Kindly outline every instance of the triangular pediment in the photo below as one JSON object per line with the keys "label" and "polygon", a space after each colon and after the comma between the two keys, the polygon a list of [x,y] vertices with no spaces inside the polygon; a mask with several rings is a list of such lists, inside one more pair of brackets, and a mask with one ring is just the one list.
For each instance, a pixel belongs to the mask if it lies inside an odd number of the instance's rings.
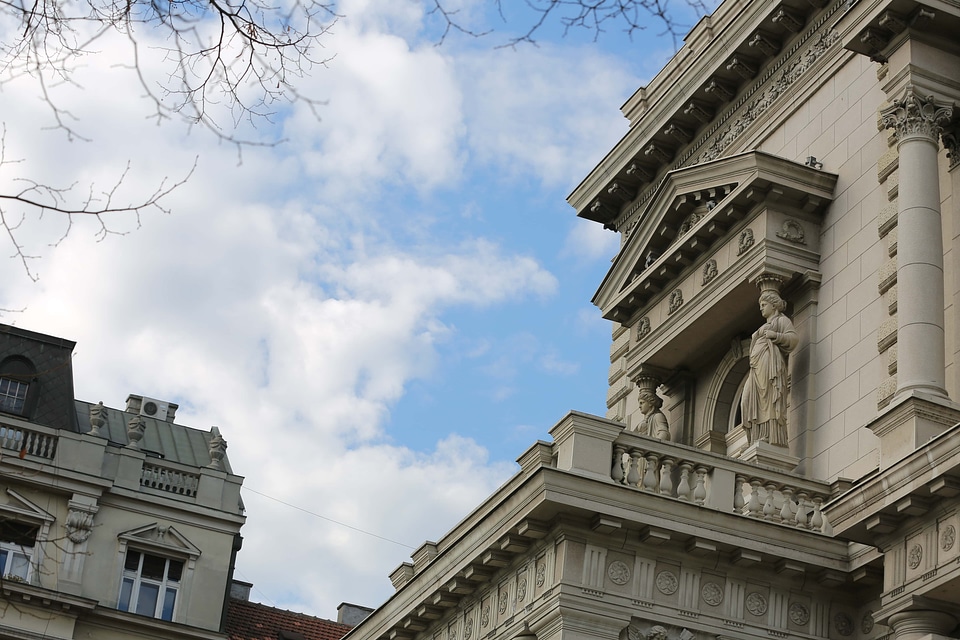
{"label": "triangular pediment", "polygon": [[670,172],[648,204],[627,227],[627,239],[593,299],[606,318],[626,324],[653,299],[672,285],[691,264],[698,261],[720,241],[728,239],[740,222],[758,208],[772,201],[785,210],[821,214],[832,199],[835,175],[759,151],[753,151]]}
{"label": "triangular pediment", "polygon": [[194,558],[198,557],[201,553],[200,549],[172,526],[163,526],[158,523],[154,523],[120,533],[117,538],[128,543],[132,542],[138,547],[150,549],[165,554],[185,555]]}
{"label": "triangular pediment", "polygon": [[54,516],[14,490],[8,488],[2,496],[3,502],[0,502],[0,513],[14,519],[23,519],[50,523],[56,520]]}

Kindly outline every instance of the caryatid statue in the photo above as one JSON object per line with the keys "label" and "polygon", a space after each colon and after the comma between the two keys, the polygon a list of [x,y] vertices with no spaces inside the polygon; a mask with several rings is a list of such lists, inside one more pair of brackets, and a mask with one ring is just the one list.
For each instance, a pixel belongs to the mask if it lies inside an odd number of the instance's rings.
{"label": "caryatid statue", "polygon": [[766,322],[752,335],[749,358],[750,365],[741,399],[742,422],[751,444],[758,441],[786,447],[788,439],[786,424],[788,368],[788,356],[797,345],[798,337],[791,320],[783,313],[787,304],[775,291],[767,290],[760,295],[759,302],[760,310]]}

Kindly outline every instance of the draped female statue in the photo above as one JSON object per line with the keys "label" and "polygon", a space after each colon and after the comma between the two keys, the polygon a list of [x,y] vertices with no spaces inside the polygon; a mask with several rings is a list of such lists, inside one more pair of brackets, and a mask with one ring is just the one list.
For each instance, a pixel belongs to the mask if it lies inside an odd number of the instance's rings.
{"label": "draped female statue", "polygon": [[769,291],[762,294],[759,299],[760,311],[766,321],[752,336],[749,359],[750,366],[741,398],[742,421],[751,444],[758,441],[786,447],[788,439],[786,425],[788,371],[787,366],[788,355],[797,345],[798,337],[790,319],[782,313],[787,305],[777,293]]}

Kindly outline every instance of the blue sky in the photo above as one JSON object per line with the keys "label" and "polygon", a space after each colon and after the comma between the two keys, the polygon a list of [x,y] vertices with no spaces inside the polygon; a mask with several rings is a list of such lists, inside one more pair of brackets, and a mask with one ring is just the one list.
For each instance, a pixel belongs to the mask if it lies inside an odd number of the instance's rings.
{"label": "blue sky", "polygon": [[[28,78],[4,84],[6,157],[24,160],[0,170],[0,186],[9,190],[25,175],[58,184],[112,184],[130,162],[121,191],[149,191],[163,178],[192,177],[165,202],[171,212],[109,218],[111,234],[99,241],[95,221],[77,220],[64,239],[64,219],[28,213],[16,235],[31,256],[32,281],[15,258],[5,264],[0,299],[8,323],[74,340],[77,397],[121,408],[129,392],[180,403],[178,422],[202,429],[220,426],[235,471],[245,477],[247,517],[237,577],[254,583],[254,600],[330,618],[342,600],[375,607],[391,594],[388,575],[412,549],[359,533],[356,528],[412,546],[438,538],[516,470],[515,458],[571,409],[603,414],[611,329],[589,302],[618,246],[615,235],[576,218],[564,198],[628,128],[618,107],[660,68],[675,46],[654,27],[630,40],[613,29],[594,42],[592,32],[561,36],[556,24],[543,31],[539,44],[498,49],[519,21],[501,25],[488,0],[456,0],[466,22],[497,31],[481,40],[455,34],[437,47],[437,24],[415,0],[343,0],[340,19],[324,43],[331,61],[302,80],[303,92],[325,101],[316,119],[302,104],[288,107],[254,133],[287,138],[281,146],[236,150],[178,122],[154,123],[128,71],[114,63],[128,53],[122,39],[103,40],[74,77],[79,84],[54,88],[56,98],[69,105],[86,140],[68,141],[62,132],[45,128],[52,120]],[[148,75],[165,71],[160,57],[144,60]]]}

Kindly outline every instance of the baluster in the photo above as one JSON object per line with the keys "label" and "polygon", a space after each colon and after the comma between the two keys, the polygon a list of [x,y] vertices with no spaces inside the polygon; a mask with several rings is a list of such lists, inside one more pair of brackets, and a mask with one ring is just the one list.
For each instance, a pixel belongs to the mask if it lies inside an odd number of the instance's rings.
{"label": "baluster", "polygon": [[762,507],[759,496],[759,491],[762,484],[760,480],[753,479],[749,481],[752,488],[751,493],[747,507],[747,515],[751,517],[757,518],[761,517]]}
{"label": "baluster", "polygon": [[769,521],[773,521],[779,518],[779,515],[775,507],[775,494],[777,487],[773,482],[765,484],[766,495],[763,508],[763,518]]}
{"label": "baluster", "polygon": [[742,514],[745,504],[743,496],[743,486],[747,481],[745,476],[737,474],[735,477],[734,504],[734,513]]}
{"label": "baluster", "polygon": [[615,445],[614,450],[613,464],[611,471],[611,478],[617,483],[622,484],[625,476],[623,468],[624,461],[623,457],[626,452],[625,448],[619,445]]}
{"label": "baluster", "polygon": [[780,521],[784,523],[790,523],[794,521],[794,514],[792,510],[792,498],[793,490],[789,487],[783,487],[781,491],[783,498],[783,502],[780,514]]}
{"label": "baluster", "polygon": [[679,466],[680,468],[680,479],[677,490],[677,497],[681,500],[689,502],[692,500],[691,489],[689,478],[690,473],[693,467],[692,463],[686,462],[681,462]]}
{"label": "baluster", "polygon": [[705,480],[708,469],[702,466],[696,468],[697,482],[694,492],[694,502],[699,505],[703,505],[705,502],[707,497],[707,493],[705,484]]}
{"label": "baluster", "polygon": [[642,456],[642,452],[637,449],[631,449],[629,460],[630,468],[627,477],[627,485],[634,487],[639,487],[641,476],[641,471],[640,471]]}
{"label": "baluster", "polygon": [[807,496],[806,492],[798,491],[797,494],[797,508],[795,516],[795,526],[799,528],[806,528],[807,522],[807,508],[806,504]]}
{"label": "baluster", "polygon": [[676,461],[668,457],[662,458],[662,466],[660,474],[660,480],[659,493],[662,495],[673,496],[673,486],[672,469]]}
{"label": "baluster", "polygon": [[27,431],[29,432],[25,432],[25,436],[21,450],[32,455],[36,455],[37,451],[37,434]]}
{"label": "baluster", "polygon": [[659,468],[659,456],[655,453],[648,453],[646,456],[646,465],[643,483],[643,489],[652,492],[656,491],[658,485],[657,472]]}
{"label": "baluster", "polygon": [[813,514],[811,518],[810,527],[811,529],[819,532],[823,532],[823,517],[821,511],[822,497],[816,495],[813,499]]}

